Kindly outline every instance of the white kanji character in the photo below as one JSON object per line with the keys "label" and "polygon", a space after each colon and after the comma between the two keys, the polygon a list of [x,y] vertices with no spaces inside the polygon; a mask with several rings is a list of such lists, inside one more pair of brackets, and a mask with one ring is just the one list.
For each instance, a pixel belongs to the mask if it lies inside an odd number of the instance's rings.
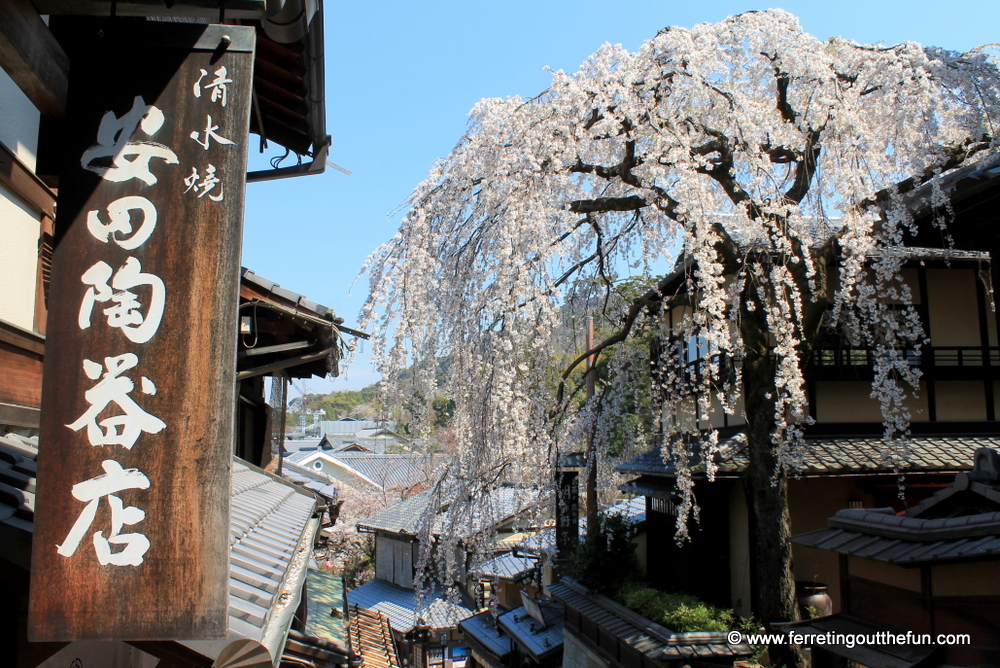
{"label": "white kanji character", "polygon": [[199,68],[200,75],[197,81],[193,85],[193,94],[195,98],[201,98],[201,81],[209,73],[204,69]]}
{"label": "white kanji character", "polygon": [[202,197],[219,185],[219,191],[217,195],[210,195],[208,198],[216,202],[224,200],[224,189],[219,178],[216,175],[216,167],[210,163],[207,168],[205,177],[200,185],[202,191],[198,197]]}
{"label": "white kanji character", "polygon": [[184,191],[185,194],[194,188],[196,193],[198,190],[197,182],[200,177],[198,170],[194,167],[192,167],[192,172],[189,176],[185,178],[183,182],[187,187]]}
{"label": "white kanji character", "polygon": [[196,168],[192,168],[192,172],[190,176],[184,179],[184,183],[187,187],[184,191],[185,193],[194,190],[198,198],[202,198],[217,186],[219,186],[219,192],[215,195],[209,195],[209,199],[218,202],[224,200],[224,188],[221,183],[221,181],[216,175],[216,167],[209,163],[204,177],[199,184],[200,174]]}
{"label": "white kanji character", "polygon": [[85,293],[78,318],[79,329],[86,329],[90,327],[92,311],[96,302],[107,302],[113,297],[113,292],[108,284],[113,275],[113,269],[102,261],[89,268],[81,277],[81,281],[86,285],[92,286]]}
{"label": "white kanji character", "polygon": [[[146,343],[154,336],[160,326],[165,306],[165,286],[163,280],[154,274],[142,272],[141,264],[135,257],[129,257],[112,278],[113,269],[106,263],[100,260],[87,270],[81,278],[83,284],[90,286],[84,296],[78,317],[78,324],[81,330],[91,327],[91,316],[96,303],[115,302],[102,312],[108,317],[109,326],[121,329],[127,338],[135,343]],[[129,290],[144,285],[151,287],[151,295],[145,315],[141,310],[142,306],[137,295]]]}
{"label": "white kanji character", "polygon": [[[75,432],[86,426],[88,440],[91,445],[121,445],[130,450],[143,432],[151,434],[158,433],[167,426],[163,421],[141,408],[128,394],[135,388],[134,382],[123,373],[135,367],[139,360],[135,354],[128,353],[115,357],[104,358],[105,372],[101,378],[102,369],[101,365],[88,359],[83,362],[84,371],[88,378],[100,381],[85,393],[85,399],[91,405],[76,421],[66,426]],[[151,396],[157,392],[152,380],[142,376],[140,391]],[[98,418],[113,402],[124,412],[104,419],[98,423]]]}
{"label": "white kanji character", "polygon": [[227,68],[224,65],[214,72],[215,77],[210,83],[205,86],[206,89],[212,88],[211,102],[220,102],[223,107],[227,106],[227,92],[228,84],[233,83],[233,80],[227,77]]}
{"label": "white kanji character", "polygon": [[200,98],[202,88],[212,90],[210,98],[212,102],[221,102],[221,106],[227,106],[227,85],[233,83],[233,80],[228,78],[227,68],[223,66],[214,72],[215,78],[209,83],[202,87],[201,82],[208,73],[205,69],[200,69],[200,75],[193,87],[194,97]]}
{"label": "white kanji character", "polygon": [[152,137],[164,124],[164,115],[156,106],[146,105],[141,96],[136,96],[132,109],[120,119],[111,110],[103,116],[97,134],[97,143],[82,154],[81,163],[83,168],[96,173],[106,180],[114,182],[122,182],[136,178],[149,185],[157,184],[157,178],[150,170],[150,163],[153,158],[161,159],[166,164],[178,164],[178,159],[175,153],[163,144],[152,142],[129,141],[139,128],[146,134]]}
{"label": "white kanji character", "polygon": [[[74,485],[72,492],[74,498],[87,504],[79,516],[62,544],[57,546],[57,553],[66,557],[72,557],[95,519],[100,499],[107,496],[111,512],[111,531],[106,539],[101,531],[93,533],[93,542],[100,565],[137,566],[143,562],[143,558],[150,545],[148,538],[142,533],[120,533],[124,525],[134,525],[145,519],[145,512],[138,507],[125,505],[117,494],[128,489],[147,489],[151,486],[147,476],[137,469],[125,469],[115,460],[105,460],[102,464],[105,473]],[[123,545],[124,549],[118,552],[111,552],[112,545]]]}
{"label": "white kanji character", "polygon": [[[93,210],[88,212],[87,225],[89,232],[98,240],[108,244],[109,238],[125,250],[133,250],[140,247],[148,240],[156,226],[157,218],[157,211],[153,203],[143,196],[125,196],[113,201],[106,208],[110,221],[107,225],[101,221],[99,211]],[[131,213],[134,210],[142,211],[143,216],[141,225],[133,232]],[[114,236],[116,232],[131,236],[124,239]]]}
{"label": "white kanji character", "polygon": [[234,144],[234,142],[214,132],[219,129],[219,125],[213,125],[213,121],[211,116],[207,114],[207,120],[204,132],[204,141],[200,140],[201,134],[197,131],[190,132],[190,137],[203,146],[205,150],[208,150],[212,139],[221,144],[228,145]]}

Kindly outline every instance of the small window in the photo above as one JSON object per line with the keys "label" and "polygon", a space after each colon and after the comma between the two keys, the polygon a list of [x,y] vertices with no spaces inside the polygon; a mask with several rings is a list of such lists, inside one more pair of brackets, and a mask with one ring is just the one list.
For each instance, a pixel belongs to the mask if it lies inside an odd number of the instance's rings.
{"label": "small window", "polygon": [[323,469],[323,464],[321,461],[317,460],[313,463],[313,468],[319,471]]}
{"label": "small window", "polygon": [[670,515],[675,515],[676,509],[673,500],[656,497],[651,497],[651,510],[654,512]]}

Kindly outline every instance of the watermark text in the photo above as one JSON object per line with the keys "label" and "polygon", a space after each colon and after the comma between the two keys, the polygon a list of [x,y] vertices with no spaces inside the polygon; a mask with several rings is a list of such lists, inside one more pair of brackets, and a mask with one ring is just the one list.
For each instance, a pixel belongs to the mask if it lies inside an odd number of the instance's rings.
{"label": "watermark text", "polygon": [[911,631],[904,633],[884,632],[862,633],[839,633],[835,632],[817,633],[802,633],[794,631],[787,633],[759,634],[745,634],[738,631],[731,631],[728,635],[728,642],[732,645],[743,643],[751,645],[777,645],[781,644],[800,645],[807,647],[829,645],[845,646],[851,648],[858,646],[883,645],[971,645],[971,636],[967,634],[916,634]]}

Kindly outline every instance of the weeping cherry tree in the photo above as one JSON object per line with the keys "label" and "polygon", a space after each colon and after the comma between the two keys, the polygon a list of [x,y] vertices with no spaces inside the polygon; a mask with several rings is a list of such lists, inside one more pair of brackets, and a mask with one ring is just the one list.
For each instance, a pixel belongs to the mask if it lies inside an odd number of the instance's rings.
{"label": "weeping cherry tree", "polygon": [[[803,32],[794,16],[774,10],[737,15],[717,24],[664,29],[634,53],[606,43],[573,74],[554,71],[550,88],[533,98],[484,99],[472,110],[466,134],[414,192],[397,234],[368,259],[372,291],[362,318],[375,330],[374,355],[390,385],[401,369],[413,370],[406,391],[432,398],[442,393],[455,401],[453,424],[460,450],[446,481],[458,498],[477,499],[476,489],[508,480],[549,486],[558,449],[577,449],[581,429],[604,434],[621,417],[610,397],[637,390],[624,371],[606,380],[605,398],[580,408],[577,367],[595,351],[621,371],[654,357],[653,382],[640,389],[657,397],[664,459],[676,465],[681,539],[691,514],[690,444],[696,440],[709,479],[718,436],[703,427],[714,409],[742,415],[746,423],[749,486],[759,565],[755,614],[770,622],[797,618],[791,573],[786,478],[802,457],[809,414],[802,366],[821,328],[836,327],[856,345],[876,350],[873,393],[882,403],[887,455],[904,453],[909,419],[905,398],[919,380],[903,354],[926,338],[900,272],[903,243],[915,224],[906,204],[906,193],[995,153],[1000,112],[1000,74],[985,54],[963,54],[907,43],[895,46],[865,45],[842,39],[819,40]],[[606,291],[596,303],[606,337],[574,360],[565,348],[566,300],[585,289]],[[626,274],[643,277],[647,288],[625,299],[615,292],[615,278]],[[686,371],[683,347],[693,340],[707,352],[696,375]],[[436,387],[436,359],[450,358],[444,387]],[[948,223],[947,198],[935,190],[939,225]],[[684,306],[687,317],[668,326],[664,313]]]}

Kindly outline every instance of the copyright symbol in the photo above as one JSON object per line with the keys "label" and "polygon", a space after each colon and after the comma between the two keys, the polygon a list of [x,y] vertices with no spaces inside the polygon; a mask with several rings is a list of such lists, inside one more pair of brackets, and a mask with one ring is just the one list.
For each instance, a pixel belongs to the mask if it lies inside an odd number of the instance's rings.
{"label": "copyright symbol", "polygon": [[727,638],[729,644],[734,645],[739,644],[742,639],[742,633],[738,631],[729,631]]}

